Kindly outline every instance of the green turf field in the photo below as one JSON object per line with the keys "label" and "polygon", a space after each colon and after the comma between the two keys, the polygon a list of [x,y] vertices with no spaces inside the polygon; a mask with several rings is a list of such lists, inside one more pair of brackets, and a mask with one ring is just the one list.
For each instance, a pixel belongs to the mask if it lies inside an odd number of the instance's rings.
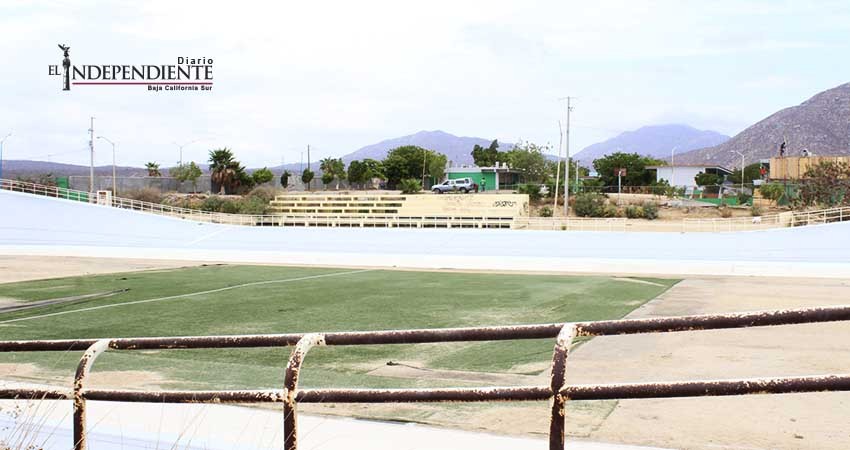
{"label": "green turf field", "polygon": [[[637,283],[606,277],[450,273],[223,265],[179,269],[57,279],[0,285],[0,298],[33,302],[127,289],[111,297],[75,300],[21,311],[0,313],[0,336],[1,340],[305,332],[521,324],[620,318],[675,284],[677,280],[643,279],[652,283]],[[307,357],[301,386],[372,387],[411,387],[437,384],[418,380],[364,375],[392,360],[412,362],[421,367],[488,372],[534,373],[529,367],[550,361],[553,340],[317,348]],[[159,384],[166,388],[262,388],[281,387],[283,370],[291,348],[275,349],[112,351],[99,358],[94,371],[154,370],[168,381]],[[0,353],[0,363],[35,363],[42,377],[70,376],[81,353]]]}

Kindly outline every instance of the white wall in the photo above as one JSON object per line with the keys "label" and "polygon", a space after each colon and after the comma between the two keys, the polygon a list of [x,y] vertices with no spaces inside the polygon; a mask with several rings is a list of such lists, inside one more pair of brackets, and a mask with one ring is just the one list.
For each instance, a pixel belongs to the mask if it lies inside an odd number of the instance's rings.
{"label": "white wall", "polygon": [[664,179],[668,181],[671,186],[684,187],[689,187],[696,186],[694,178],[699,172],[703,172],[706,168],[702,167],[685,167],[679,166],[674,168],[672,167],[666,166],[657,168],[657,181]]}

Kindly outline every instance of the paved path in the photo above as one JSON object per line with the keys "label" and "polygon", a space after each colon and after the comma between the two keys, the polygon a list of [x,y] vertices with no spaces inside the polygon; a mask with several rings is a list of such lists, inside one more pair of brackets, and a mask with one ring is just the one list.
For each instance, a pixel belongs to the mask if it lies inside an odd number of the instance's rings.
{"label": "paved path", "polygon": [[[175,449],[188,450],[278,450],[283,448],[282,411],[276,410],[219,405],[88,402],[87,417],[89,425],[89,450]],[[434,428],[426,426],[300,415],[299,420],[299,450],[342,449],[349,450],[467,450],[471,449],[506,450],[543,450],[549,447],[545,439],[521,438]],[[45,401],[38,405],[31,403],[20,409],[17,418],[0,414],[0,428],[6,436],[10,436],[9,431],[28,427],[28,442],[36,443],[42,450],[67,450],[71,441],[71,401]],[[566,447],[571,450],[652,450],[654,448],[570,441]],[[8,411],[16,406],[10,401],[0,401],[1,410]]]}
{"label": "paved path", "polygon": [[0,224],[0,254],[142,258],[345,266],[515,270],[596,273],[842,277],[850,277],[850,222],[800,228],[726,233],[704,233],[578,232],[464,229],[360,229],[342,228],[242,227],[200,223],[101,206],[5,191],[0,193],[0,211],[11,211]]}

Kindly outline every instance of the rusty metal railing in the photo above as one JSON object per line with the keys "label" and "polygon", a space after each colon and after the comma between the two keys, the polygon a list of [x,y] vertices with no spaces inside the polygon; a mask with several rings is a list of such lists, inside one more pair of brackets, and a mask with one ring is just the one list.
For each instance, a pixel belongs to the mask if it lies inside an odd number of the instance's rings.
{"label": "rusty metal railing", "polygon": [[[136,402],[181,403],[283,403],[285,450],[297,450],[297,404],[302,403],[406,403],[429,402],[552,401],[549,450],[564,450],[565,407],[569,401],[799,393],[831,391],[850,391],[850,374],[833,375],[646,383],[568,385],[567,360],[571,343],[577,337],[739,328],[839,321],[850,321],[850,306],[837,306],[742,313],[568,323],[490,327],[260,335],[163,337],[26,341],[0,341],[0,352],[37,351],[85,351],[78,366],[72,391],[57,389],[0,389],[0,399],[65,399],[74,401],[73,437],[75,450],[86,449],[86,400]],[[533,339],[555,338],[550,384],[546,386],[409,389],[299,389],[298,377],[308,351],[313,346],[377,345]],[[108,350],[180,349],[269,347],[295,346],[286,366],[283,389],[202,391],[140,391],[87,389],[84,383],[97,357]]]}

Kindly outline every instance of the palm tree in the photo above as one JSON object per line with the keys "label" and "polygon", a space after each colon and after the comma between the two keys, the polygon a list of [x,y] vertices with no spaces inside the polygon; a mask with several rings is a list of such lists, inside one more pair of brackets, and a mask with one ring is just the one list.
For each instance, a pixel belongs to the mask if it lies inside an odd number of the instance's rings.
{"label": "palm tree", "polygon": [[145,166],[148,172],[148,176],[151,177],[161,177],[161,173],[159,168],[159,164],[155,162],[148,162]]}
{"label": "palm tree", "polygon": [[235,160],[232,150],[225,148],[210,150],[209,155],[211,178],[213,185],[213,191],[221,192],[222,189],[226,193],[231,192],[239,183],[239,174],[241,167],[238,161]]}

